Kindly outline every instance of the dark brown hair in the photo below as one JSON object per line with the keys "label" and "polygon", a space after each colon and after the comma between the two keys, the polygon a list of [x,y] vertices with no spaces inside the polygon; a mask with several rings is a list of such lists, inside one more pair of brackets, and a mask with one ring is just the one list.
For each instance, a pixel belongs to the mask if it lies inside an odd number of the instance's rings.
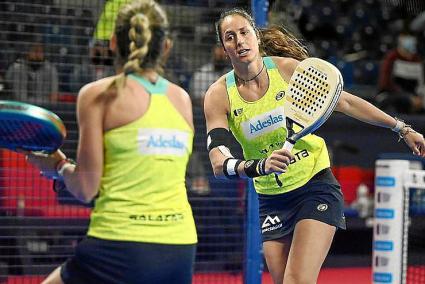
{"label": "dark brown hair", "polygon": [[217,39],[224,46],[223,40],[221,36],[222,33],[221,28],[222,21],[228,16],[237,15],[244,17],[254,29],[258,38],[260,39],[260,52],[266,56],[281,56],[294,58],[298,60],[303,60],[309,56],[307,50],[296,37],[283,27],[275,26],[258,29],[251,15],[241,8],[235,8],[230,10],[222,12],[219,18],[215,23]]}
{"label": "dark brown hair", "polygon": [[265,55],[272,56],[279,56],[290,57],[301,61],[309,56],[308,52],[304,45],[294,36],[288,31],[284,28],[280,26],[271,26],[271,27],[260,29],[261,49]]}

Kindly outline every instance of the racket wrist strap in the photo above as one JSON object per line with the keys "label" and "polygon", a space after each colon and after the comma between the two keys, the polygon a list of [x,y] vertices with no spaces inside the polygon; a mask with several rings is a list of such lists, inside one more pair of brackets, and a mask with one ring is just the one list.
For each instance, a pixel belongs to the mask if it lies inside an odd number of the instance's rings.
{"label": "racket wrist strap", "polygon": [[262,159],[254,159],[245,161],[244,168],[245,173],[248,177],[252,178],[266,175],[265,168],[266,157]]}
{"label": "racket wrist strap", "polygon": [[67,159],[60,160],[56,165],[56,170],[58,174],[59,177],[63,178],[64,172],[67,168],[75,166],[75,161],[71,160],[73,159],[65,158]]}

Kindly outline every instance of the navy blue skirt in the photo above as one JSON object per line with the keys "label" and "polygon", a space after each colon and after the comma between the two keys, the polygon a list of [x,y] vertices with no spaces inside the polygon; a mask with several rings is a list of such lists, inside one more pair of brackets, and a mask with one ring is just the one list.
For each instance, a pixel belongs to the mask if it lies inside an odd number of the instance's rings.
{"label": "navy blue skirt", "polygon": [[151,283],[162,284],[175,283],[190,284],[192,281],[193,267],[196,250],[196,245],[175,245],[106,240],[90,237],[88,237],[79,243],[76,249],[75,255],[66,261],[61,268],[61,278],[65,284],[95,284],[99,283],[106,284],[134,284]]}
{"label": "navy blue skirt", "polygon": [[346,229],[344,210],[344,201],[340,186],[329,168],[321,171],[317,174],[305,185],[292,191],[286,193],[274,195],[269,195],[259,194],[259,205],[260,225],[263,241],[279,239],[293,233],[296,223],[303,219],[314,219],[342,229]]}

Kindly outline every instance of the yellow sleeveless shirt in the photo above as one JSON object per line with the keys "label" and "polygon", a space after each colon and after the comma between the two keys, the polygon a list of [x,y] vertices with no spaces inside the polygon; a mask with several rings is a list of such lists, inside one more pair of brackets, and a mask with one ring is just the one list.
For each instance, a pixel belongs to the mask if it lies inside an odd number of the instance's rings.
{"label": "yellow sleeveless shirt", "polygon": [[98,197],[95,201],[95,206],[92,212],[88,235],[104,239],[169,244],[193,244],[197,242],[196,230],[191,208],[188,201],[185,183],[185,176],[187,163],[192,150],[193,138],[193,131],[183,117],[175,108],[169,100],[166,94],[169,82],[162,77],[154,84],[137,75],[130,75],[130,78],[140,83],[150,95],[150,101],[149,108],[143,116],[128,124],[108,131],[104,135],[104,165]]}
{"label": "yellow sleeveless shirt", "polygon": [[[263,62],[266,68],[269,79],[269,86],[265,95],[256,101],[250,102],[243,99],[239,93],[236,84],[234,70],[226,74],[226,84],[230,105],[230,113],[228,117],[229,127],[236,139],[241,145],[245,159],[258,159],[268,157],[273,151],[281,148],[287,136],[286,122],[283,104],[284,100],[283,98],[288,87],[288,83],[282,78],[276,65],[270,57],[264,57]],[[288,192],[304,185],[318,172],[330,166],[329,155],[324,140],[318,136],[310,134],[297,141],[291,153],[296,157],[291,162],[286,173],[279,176],[279,178],[282,182],[282,187],[277,184],[274,174],[254,178],[254,185],[257,192],[261,194],[278,194]]]}

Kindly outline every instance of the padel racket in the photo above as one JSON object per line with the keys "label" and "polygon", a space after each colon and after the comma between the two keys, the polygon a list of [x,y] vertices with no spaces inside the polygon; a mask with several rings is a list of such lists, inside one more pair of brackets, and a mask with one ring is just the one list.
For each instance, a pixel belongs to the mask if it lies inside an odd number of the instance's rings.
{"label": "padel racket", "polygon": [[330,117],[336,106],[343,88],[343,79],[339,70],[333,65],[321,59],[312,57],[305,59],[299,63],[290,80],[287,93],[285,97],[284,109],[286,118],[286,123],[288,131],[288,136],[282,148],[291,151],[297,140],[315,131]]}
{"label": "padel racket", "polygon": [[20,150],[51,153],[58,149],[62,144],[66,136],[66,129],[61,119],[54,113],[43,108],[30,104],[14,101],[0,100],[0,148],[4,148],[15,151]]}

